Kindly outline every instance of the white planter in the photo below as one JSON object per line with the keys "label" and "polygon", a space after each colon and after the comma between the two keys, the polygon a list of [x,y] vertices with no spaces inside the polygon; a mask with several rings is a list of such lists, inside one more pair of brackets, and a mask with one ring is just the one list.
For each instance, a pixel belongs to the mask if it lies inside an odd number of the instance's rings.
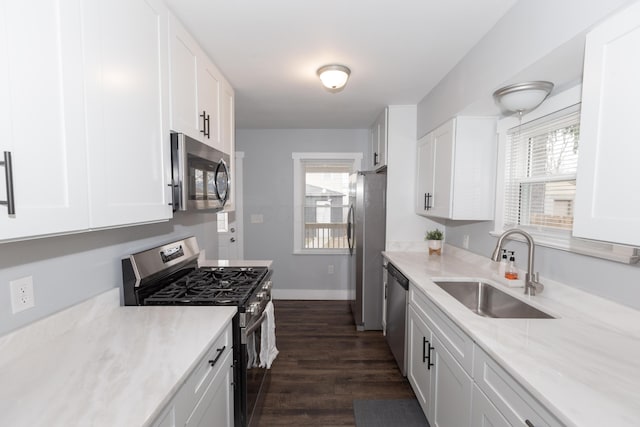
{"label": "white planter", "polygon": [[435,254],[440,255],[441,255],[443,242],[442,240],[428,240],[429,255]]}

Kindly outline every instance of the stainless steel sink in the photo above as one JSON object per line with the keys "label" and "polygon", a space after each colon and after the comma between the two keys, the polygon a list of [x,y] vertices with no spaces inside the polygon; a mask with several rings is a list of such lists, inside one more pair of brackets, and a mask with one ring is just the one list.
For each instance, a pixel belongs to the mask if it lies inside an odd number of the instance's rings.
{"label": "stainless steel sink", "polygon": [[508,294],[503,292],[489,284],[478,280],[473,281],[438,281],[433,282],[440,287],[476,314],[480,316],[494,318],[522,318],[553,319],[554,317],[549,315],[518,299]]}

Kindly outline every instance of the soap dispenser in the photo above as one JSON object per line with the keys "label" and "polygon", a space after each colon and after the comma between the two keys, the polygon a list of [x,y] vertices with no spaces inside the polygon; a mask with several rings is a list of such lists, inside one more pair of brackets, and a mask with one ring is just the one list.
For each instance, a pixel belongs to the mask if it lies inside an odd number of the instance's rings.
{"label": "soap dispenser", "polygon": [[506,249],[502,249],[502,253],[501,260],[498,267],[498,273],[501,277],[505,277],[508,265],[507,251]]}
{"label": "soap dispenser", "polygon": [[517,280],[518,278],[518,271],[515,264],[515,252],[511,250],[509,261],[504,277],[510,280]]}

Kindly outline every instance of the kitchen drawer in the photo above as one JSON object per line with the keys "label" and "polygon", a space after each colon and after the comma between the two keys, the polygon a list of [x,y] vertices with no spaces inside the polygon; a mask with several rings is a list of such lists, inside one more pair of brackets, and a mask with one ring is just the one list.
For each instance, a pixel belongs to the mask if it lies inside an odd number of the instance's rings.
{"label": "kitchen drawer", "polygon": [[[202,359],[198,362],[195,368],[184,384],[180,391],[181,399],[176,403],[179,419],[185,418],[192,412],[194,403],[199,401],[205,392],[213,377],[220,367],[228,354],[232,352],[232,336],[231,321],[218,337]],[[215,361],[214,365],[209,361]]]}
{"label": "kitchen drawer", "polygon": [[475,355],[474,381],[511,425],[532,425],[536,427],[550,427],[563,425],[532,396],[514,379],[489,356],[481,348],[476,348]]}
{"label": "kitchen drawer", "polygon": [[473,359],[474,345],[472,339],[464,332],[450,319],[423,293],[410,283],[409,292],[409,303],[415,308],[416,312],[422,316],[427,324],[433,329],[440,339],[443,345],[455,358],[469,376],[473,376]]}

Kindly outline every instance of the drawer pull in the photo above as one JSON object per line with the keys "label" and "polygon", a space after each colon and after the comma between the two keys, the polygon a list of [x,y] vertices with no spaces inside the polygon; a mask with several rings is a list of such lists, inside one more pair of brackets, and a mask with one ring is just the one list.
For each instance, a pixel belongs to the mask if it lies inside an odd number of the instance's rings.
{"label": "drawer pull", "polygon": [[525,419],[525,424],[529,427],[535,427],[534,424],[527,419],[526,421]]}
{"label": "drawer pull", "polygon": [[225,349],[226,349],[226,345],[221,348],[219,348],[215,351],[217,351],[217,355],[216,356],[214,359],[208,361],[212,368],[214,366],[222,355]]}

